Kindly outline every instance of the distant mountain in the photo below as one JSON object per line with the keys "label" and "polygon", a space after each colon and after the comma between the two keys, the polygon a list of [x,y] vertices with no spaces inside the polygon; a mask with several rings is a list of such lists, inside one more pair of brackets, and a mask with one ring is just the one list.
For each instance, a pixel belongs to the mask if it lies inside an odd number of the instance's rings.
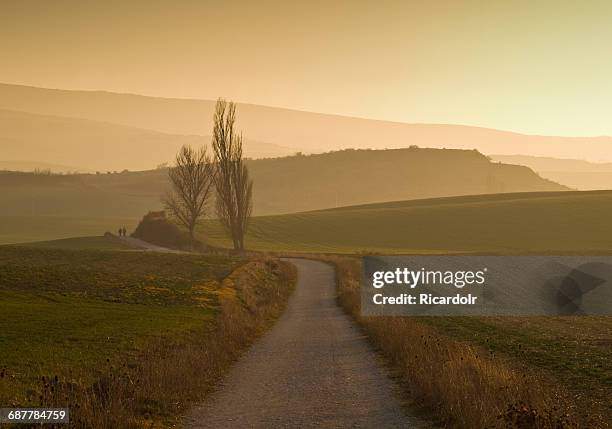
{"label": "distant mountain", "polygon": [[[210,137],[190,135],[177,135],[86,119],[36,114],[19,111],[0,110],[0,169],[8,160],[29,159],[35,164],[63,164],[78,165],[80,171],[137,169],[142,170],[154,168],[163,163],[171,162],[177,151],[183,145],[209,145]],[[292,154],[294,150],[271,144],[248,140],[245,144],[245,155],[256,158]],[[30,166],[23,165],[17,170],[31,170]],[[58,171],[67,171],[62,169],[50,169]]]}
{"label": "distant mountain", "polygon": [[[411,124],[346,117],[247,104],[240,104],[238,108],[238,125],[249,139],[271,143],[296,151],[317,152],[347,148],[398,148],[416,145],[424,147],[478,149],[481,153],[517,154],[571,158],[584,158],[595,161],[612,161],[612,137],[562,137],[529,135],[483,128],[457,125]],[[189,135],[210,135],[214,101],[206,100],[172,99],[94,91],[77,91],[46,89],[14,85],[0,84],[0,108],[49,115],[63,116],[107,122],[165,133]]]}
{"label": "distant mountain", "polygon": [[562,183],[574,189],[584,190],[612,189],[612,163],[595,163],[582,160],[572,159],[564,159],[545,157],[538,157],[519,155],[492,155],[489,157],[493,160],[509,164],[523,165],[532,169],[542,176],[557,182]]}
{"label": "distant mountain", "polygon": [[[538,191],[563,191],[565,187],[540,177],[529,168],[490,162],[485,156],[475,151],[412,148],[391,150],[347,150],[322,154],[253,160],[248,163],[254,183],[254,212],[259,215],[285,213],[330,208],[341,206],[421,198],[494,193]],[[160,209],[160,197],[168,188],[167,169],[109,174],[51,175],[16,173],[0,173],[0,193],[4,197],[2,214],[16,216],[24,215],[141,217],[146,211]]]}

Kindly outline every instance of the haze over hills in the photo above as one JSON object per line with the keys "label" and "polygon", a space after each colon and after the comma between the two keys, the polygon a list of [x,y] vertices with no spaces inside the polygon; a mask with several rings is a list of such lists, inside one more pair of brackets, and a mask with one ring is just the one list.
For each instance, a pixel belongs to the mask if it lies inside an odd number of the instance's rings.
{"label": "haze over hills", "polygon": [[[408,149],[379,151],[371,150],[348,150],[323,154],[254,160],[248,162],[254,182],[254,213],[258,215],[296,212],[386,201],[429,197],[503,192],[538,191],[559,191],[568,189],[563,186],[542,178],[526,167],[492,163],[483,155],[475,151],[412,148]],[[128,224],[131,229],[145,212],[161,209],[160,198],[167,188],[167,169],[111,174],[48,175],[0,172],[0,192],[3,197],[3,211],[0,217],[0,242],[11,242],[48,239],[79,235],[91,235],[115,229],[119,222]]]}
{"label": "haze over hills", "polygon": [[0,170],[29,172],[36,171],[44,172],[46,171],[56,173],[72,173],[76,172],[85,173],[94,172],[88,169],[78,166],[71,166],[38,161],[22,160],[0,160]]}
{"label": "haze over hills", "polygon": [[532,169],[542,176],[549,179],[566,185],[575,189],[584,190],[612,189],[612,163],[595,163],[587,161],[575,159],[563,159],[547,157],[537,157],[521,155],[493,155],[489,157],[493,160],[509,164],[523,165]]}
{"label": "haze over hills", "polygon": [[[443,196],[528,191],[562,191],[567,187],[542,178],[526,167],[491,162],[477,151],[411,148],[386,150],[348,150],[319,154],[252,160],[248,164],[254,183],[254,213],[259,214],[272,214],[307,211],[349,205]],[[7,193],[8,202],[5,213],[19,214],[24,206],[37,206],[35,212],[42,214],[86,214],[105,213],[125,216],[130,215],[140,216],[147,210],[158,209],[159,200],[168,185],[166,168],[146,171],[111,174],[54,175],[53,176],[19,173],[0,174],[0,185]],[[105,195],[112,200],[96,205],[93,200],[104,201]],[[41,191],[33,203],[28,197]],[[70,201],[62,204],[63,192]],[[135,204],[139,200],[147,206]]]}
{"label": "haze over hills", "polygon": [[[75,165],[80,171],[138,169],[143,170],[154,168],[159,164],[170,162],[182,145],[206,145],[210,143],[210,137],[203,136],[170,134],[161,132],[87,119],[45,115],[9,110],[0,110],[0,168],[9,168],[14,167],[18,170],[28,169],[25,165],[1,163],[4,161],[26,159],[32,165],[40,164]],[[294,150],[271,144],[245,140],[245,155],[253,158],[293,154]],[[57,166],[49,169],[56,171],[68,171]]]}
{"label": "haze over hills", "polygon": [[[612,137],[564,137],[527,135],[504,131],[469,126],[436,124],[412,124],[364,119],[307,112],[248,104],[238,104],[238,126],[249,139],[275,144],[297,151],[317,152],[347,148],[400,148],[415,144],[424,147],[478,149],[482,153],[515,154],[572,158],[584,158],[595,161],[612,161]],[[0,108],[23,111],[45,115],[65,116],[113,123],[126,126],[173,134],[202,135],[211,134],[214,100],[171,99],[93,91],[78,91],[45,89],[0,83]]]}

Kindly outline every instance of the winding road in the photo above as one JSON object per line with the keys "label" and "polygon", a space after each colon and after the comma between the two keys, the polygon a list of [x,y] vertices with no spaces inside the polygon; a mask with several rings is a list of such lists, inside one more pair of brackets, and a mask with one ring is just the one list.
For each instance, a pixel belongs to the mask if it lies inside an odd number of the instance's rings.
{"label": "winding road", "polygon": [[184,422],[186,428],[244,428],[311,427],[323,428],[392,427],[411,428],[420,426],[418,420],[404,413],[394,384],[388,377],[377,357],[356,325],[338,306],[335,299],[335,274],[332,267],[324,263],[298,259],[291,259],[298,269],[298,283],[285,311],[270,331],[258,340],[233,367],[217,390],[209,396],[206,402],[193,409]]}

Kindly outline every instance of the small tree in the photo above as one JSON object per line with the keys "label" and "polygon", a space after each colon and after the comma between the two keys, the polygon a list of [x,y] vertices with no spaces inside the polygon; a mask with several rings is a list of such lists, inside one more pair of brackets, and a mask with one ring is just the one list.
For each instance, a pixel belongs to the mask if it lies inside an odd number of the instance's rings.
{"label": "small tree", "polygon": [[215,177],[216,199],[217,214],[223,226],[232,238],[234,249],[239,250],[244,250],[244,237],[247,231],[252,212],[252,189],[253,183],[243,159],[242,146],[242,135],[238,135],[235,131],[235,106],[233,102],[227,103],[224,99],[219,99],[216,104],[212,144],[214,150],[216,171]]}
{"label": "small tree", "polygon": [[214,182],[214,167],[205,147],[196,150],[188,146],[183,146],[176,156],[175,165],[168,170],[171,188],[162,200],[165,208],[176,222],[188,230],[192,249],[195,241],[195,229],[201,219],[206,213],[208,203]]}

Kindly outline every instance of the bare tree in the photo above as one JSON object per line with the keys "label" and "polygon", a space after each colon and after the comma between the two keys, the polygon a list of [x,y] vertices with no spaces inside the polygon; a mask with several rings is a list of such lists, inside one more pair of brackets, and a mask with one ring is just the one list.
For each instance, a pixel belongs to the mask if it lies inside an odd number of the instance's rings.
{"label": "bare tree", "polygon": [[201,219],[206,213],[207,205],[211,195],[214,182],[214,167],[205,147],[196,150],[188,146],[183,146],[176,156],[175,165],[168,170],[171,185],[171,189],[162,200],[165,208],[173,219],[188,230],[192,248],[195,241],[195,229]]}
{"label": "bare tree", "polygon": [[247,231],[252,212],[252,189],[253,183],[243,159],[242,146],[242,135],[235,133],[235,103],[219,99],[216,104],[212,144],[214,150],[216,171],[215,177],[216,199],[217,214],[223,226],[232,238],[234,249],[239,250],[244,250],[244,237]]}

